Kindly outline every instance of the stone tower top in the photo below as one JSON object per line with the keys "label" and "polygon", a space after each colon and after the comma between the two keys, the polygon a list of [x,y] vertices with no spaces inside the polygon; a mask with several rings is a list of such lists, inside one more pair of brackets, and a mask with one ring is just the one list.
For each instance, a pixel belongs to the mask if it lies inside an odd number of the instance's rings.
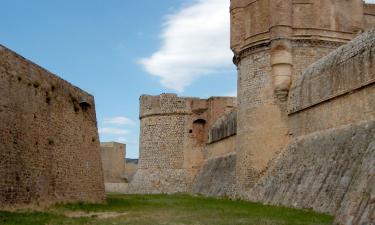
{"label": "stone tower top", "polygon": [[180,97],[174,94],[167,93],[155,96],[147,95],[142,95],[140,98],[140,117],[141,119],[145,117],[152,116],[162,115],[179,114],[183,115],[187,114],[200,114],[206,111],[210,108],[211,109],[215,108],[216,105],[220,105],[226,107],[236,107],[236,97],[212,97],[208,99],[203,99],[191,97]]}
{"label": "stone tower top", "polygon": [[309,47],[321,43],[338,46],[347,42],[354,38],[356,34],[375,25],[374,6],[365,3],[361,0],[349,0],[343,1],[329,0],[231,0],[231,47],[235,55],[234,61],[237,65],[248,52],[253,52],[260,48],[265,47],[270,49],[270,65],[272,69],[273,84],[275,96],[281,101],[286,101],[292,80],[293,68],[295,68],[297,60],[293,60],[294,56],[293,48],[297,45],[303,45],[308,42]]}
{"label": "stone tower top", "polygon": [[366,4],[361,0],[348,0],[344,1],[326,0],[272,0],[231,0],[231,47],[235,54],[239,54],[244,49],[250,46],[270,41],[276,39],[288,38],[299,39],[313,38],[322,40],[341,41],[345,42],[350,40],[359,32],[373,26],[375,22],[374,14],[375,10],[374,6],[370,4]]}

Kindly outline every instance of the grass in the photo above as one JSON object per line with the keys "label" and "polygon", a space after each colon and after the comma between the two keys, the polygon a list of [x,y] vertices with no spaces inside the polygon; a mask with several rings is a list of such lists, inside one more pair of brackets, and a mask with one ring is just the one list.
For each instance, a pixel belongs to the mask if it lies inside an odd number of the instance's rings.
{"label": "grass", "polygon": [[[124,195],[112,194],[108,195],[107,204],[87,204],[81,203],[75,204],[57,205],[43,212],[0,212],[0,225],[7,225],[104,225],[108,224],[119,225],[228,225],[327,225],[332,223],[333,219],[331,216],[320,214],[314,212],[281,207],[267,206],[259,204],[240,201],[233,201],[221,199],[194,197],[187,195]],[[78,215],[81,217],[71,219],[70,215]],[[113,215],[106,218],[97,215],[108,215]]]}

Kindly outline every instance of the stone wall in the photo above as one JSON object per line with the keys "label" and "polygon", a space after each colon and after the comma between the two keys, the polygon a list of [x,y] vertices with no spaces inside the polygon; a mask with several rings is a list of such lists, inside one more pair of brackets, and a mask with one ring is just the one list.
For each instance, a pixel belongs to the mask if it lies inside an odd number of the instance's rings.
{"label": "stone wall", "polygon": [[332,128],[337,126],[371,120],[375,120],[375,106],[374,102],[375,92],[375,31],[372,30],[361,35],[348,44],[341,47],[327,56],[318,61],[306,69],[301,77],[295,81],[291,89],[290,95],[288,103],[289,122],[290,131],[296,136],[302,135],[321,130]]}
{"label": "stone wall", "polygon": [[270,2],[269,0],[231,0],[231,47],[234,53],[234,62],[238,68],[238,97],[237,164],[236,175],[237,191],[240,196],[246,193],[267,170],[270,162],[276,157],[290,141],[294,132],[290,127],[287,109],[287,98],[292,84],[297,81],[306,67],[352,39],[356,36],[358,32],[374,25],[366,15],[372,10],[360,0],[353,0],[341,2],[331,0],[321,1],[310,1],[278,0]]}
{"label": "stone wall", "polygon": [[131,182],[138,168],[138,159],[126,159],[125,176],[127,182]]}
{"label": "stone wall", "polygon": [[193,183],[192,190],[193,193],[198,193],[207,196],[223,196],[229,197],[234,195],[235,174],[236,162],[236,154],[230,154],[229,155],[217,157],[209,158],[204,164]]}
{"label": "stone wall", "polygon": [[287,146],[286,150],[256,186],[248,194],[248,199],[270,203],[305,208],[312,208],[317,211],[328,213],[335,215],[337,224],[373,224],[375,220],[375,192],[374,187],[375,176],[374,172],[375,136],[375,62],[374,58],[375,46],[375,30],[370,30],[311,65],[304,72],[295,82],[292,86],[288,103],[288,118],[290,134],[295,137],[294,142]]}
{"label": "stone wall", "polygon": [[141,121],[140,144],[140,152],[139,167],[129,186],[129,193],[167,193],[186,192],[190,191],[193,180],[203,164],[204,160],[204,148],[208,141],[208,130],[216,120],[222,116],[231,112],[236,105],[236,99],[227,97],[214,97],[207,99],[180,97],[174,94],[164,94],[157,96],[153,96],[145,95],[140,98],[140,115]]}
{"label": "stone wall", "polygon": [[107,183],[111,183],[124,182],[125,174],[125,170],[126,164],[125,160],[126,152],[126,145],[124,144],[113,142],[108,142],[100,144],[101,152],[102,165],[104,177],[104,182]]}
{"label": "stone wall", "polygon": [[90,202],[102,202],[105,198],[95,109],[94,98],[90,95],[4,47],[0,45],[0,207],[18,204],[48,203],[81,201]]}
{"label": "stone wall", "polygon": [[236,135],[237,131],[237,110],[233,110],[233,111],[223,116],[215,121],[208,131],[208,143],[210,144],[235,135]]}
{"label": "stone wall", "polygon": [[248,194],[248,199],[271,204],[310,209],[320,212],[328,213],[336,216],[336,224],[357,225],[375,224],[375,121],[353,125],[349,125],[307,135],[300,137],[287,147],[285,151],[272,168]]}

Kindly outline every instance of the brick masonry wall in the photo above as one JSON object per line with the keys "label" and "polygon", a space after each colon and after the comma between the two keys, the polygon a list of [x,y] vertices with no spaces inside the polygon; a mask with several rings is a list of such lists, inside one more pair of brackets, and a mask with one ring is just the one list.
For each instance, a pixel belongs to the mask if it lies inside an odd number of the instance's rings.
{"label": "brick masonry wall", "polygon": [[102,202],[105,198],[100,156],[99,142],[95,110],[94,98],[88,94],[2,46],[0,46],[0,207],[18,204],[31,204],[36,203],[84,201],[89,202]]}

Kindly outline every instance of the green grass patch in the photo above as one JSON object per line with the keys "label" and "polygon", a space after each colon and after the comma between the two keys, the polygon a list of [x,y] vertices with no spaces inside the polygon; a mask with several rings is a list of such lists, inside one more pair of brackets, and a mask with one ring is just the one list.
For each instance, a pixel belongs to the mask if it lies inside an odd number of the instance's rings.
{"label": "green grass patch", "polygon": [[[283,207],[267,206],[261,204],[241,201],[235,201],[220,199],[198,197],[194,197],[187,195],[124,195],[112,194],[108,195],[107,204],[87,204],[83,203],[58,205],[45,212],[0,212],[0,224],[9,225],[27,224],[28,225],[58,225],[62,224],[77,225],[104,225],[108,224],[125,225],[330,225],[334,219],[330,216],[309,211],[293,209]],[[80,218],[69,218],[76,213],[80,213]]]}

